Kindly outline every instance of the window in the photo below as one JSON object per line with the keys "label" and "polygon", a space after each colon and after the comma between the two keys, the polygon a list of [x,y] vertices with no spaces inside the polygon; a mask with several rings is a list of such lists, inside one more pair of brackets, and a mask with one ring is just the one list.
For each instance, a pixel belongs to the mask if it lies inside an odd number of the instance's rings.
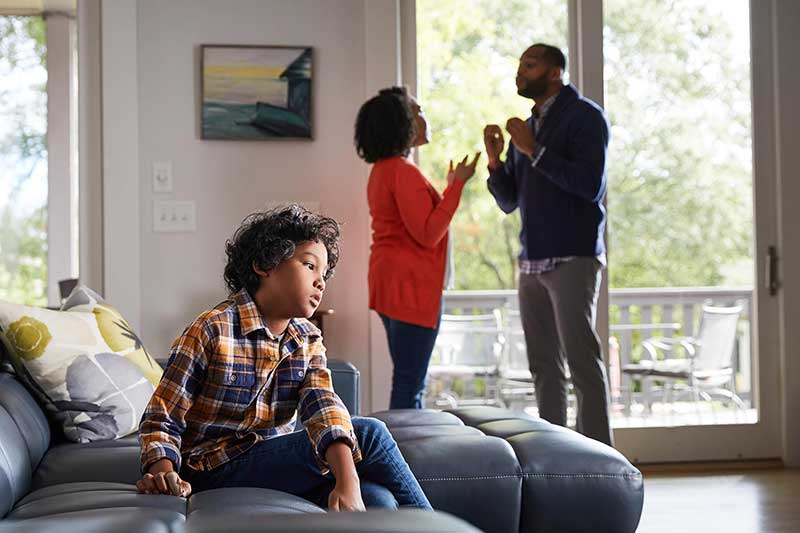
{"label": "window", "polygon": [[42,17],[24,17],[0,16],[0,228],[0,298],[32,305],[43,305],[47,303],[47,222],[48,172],[46,138],[47,132],[47,82],[45,24]]}
{"label": "window", "polygon": [[[448,162],[484,150],[482,136],[484,126],[489,123],[504,125],[508,118],[515,116],[525,119],[530,115],[532,102],[516,94],[515,77],[520,55],[531,44],[542,42],[557,46],[568,54],[567,0],[418,0],[416,5],[418,98],[429,120],[433,136],[432,143],[420,149],[420,166],[424,173],[441,191],[444,187]],[[486,157],[484,152],[475,176],[467,185],[458,211],[451,226],[454,243],[455,279],[456,289],[510,289],[516,287],[520,224],[518,212],[508,216],[502,213],[485,187]]]}
{"label": "window", "polygon": [[76,44],[73,20],[69,14],[59,13],[40,16],[0,16],[0,224],[0,298],[32,305],[56,305],[59,301],[58,280],[77,277],[77,120]]}

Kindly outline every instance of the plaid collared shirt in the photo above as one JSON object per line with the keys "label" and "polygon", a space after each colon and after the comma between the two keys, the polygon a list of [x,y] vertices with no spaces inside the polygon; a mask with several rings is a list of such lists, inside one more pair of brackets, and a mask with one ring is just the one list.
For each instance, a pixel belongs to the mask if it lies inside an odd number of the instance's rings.
{"label": "plaid collared shirt", "polygon": [[170,459],[179,471],[182,461],[195,470],[210,470],[227,462],[245,452],[257,442],[294,432],[297,412],[304,424],[323,473],[329,469],[323,457],[327,446],[335,440],[343,439],[352,449],[354,462],[361,459],[349,412],[333,390],[320,331],[307,320],[293,318],[281,340],[269,332],[253,300],[246,290],[241,290],[232,297],[200,315],[173,344],[167,368],[142,417],[139,435],[143,473],[153,463],[164,458]]}

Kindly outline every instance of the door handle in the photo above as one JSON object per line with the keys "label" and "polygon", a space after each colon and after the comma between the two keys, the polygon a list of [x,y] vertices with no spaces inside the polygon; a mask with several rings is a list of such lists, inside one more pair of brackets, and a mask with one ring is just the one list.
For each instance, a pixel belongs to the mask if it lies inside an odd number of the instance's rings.
{"label": "door handle", "polygon": [[777,293],[779,288],[778,275],[778,255],[776,246],[772,245],[767,248],[766,265],[766,277],[765,288],[767,289],[770,296],[775,296]]}

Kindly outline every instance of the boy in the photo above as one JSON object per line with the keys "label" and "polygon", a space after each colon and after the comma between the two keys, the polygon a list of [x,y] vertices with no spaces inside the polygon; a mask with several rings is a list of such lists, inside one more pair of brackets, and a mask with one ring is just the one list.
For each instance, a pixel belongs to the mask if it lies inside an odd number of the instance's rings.
{"label": "boy", "polygon": [[[338,260],[339,227],[335,221],[294,205],[248,216],[226,244],[227,264],[223,275],[231,297],[198,317],[173,344],[167,368],[139,424],[143,478],[137,482],[138,492],[170,494],[186,497],[191,493],[220,487],[246,486],[276,489],[300,496],[331,510],[364,510],[365,506],[392,507],[403,505],[432,508],[384,424],[376,419],[351,417],[332,387],[320,331],[307,320],[320,304],[325,287]],[[306,431],[294,432],[297,411]]]}

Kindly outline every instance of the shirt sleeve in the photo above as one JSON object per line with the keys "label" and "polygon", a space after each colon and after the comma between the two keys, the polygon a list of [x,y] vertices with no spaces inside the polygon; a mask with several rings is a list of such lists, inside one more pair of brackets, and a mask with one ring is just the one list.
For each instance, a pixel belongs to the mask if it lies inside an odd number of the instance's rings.
{"label": "shirt sleeve", "polygon": [[605,191],[605,165],[609,134],[608,124],[603,114],[597,110],[586,116],[584,120],[570,136],[566,154],[560,154],[551,149],[542,148],[542,152],[535,155],[534,169],[564,191],[576,195],[589,202],[599,202]]}
{"label": "shirt sleeve", "polygon": [[173,462],[176,472],[181,468],[181,435],[186,430],[185,416],[192,405],[205,376],[211,335],[205,322],[199,319],[186,329],[183,333],[173,344],[165,371],[146,408],[139,426],[140,458],[142,472],[146,473],[150,465],[164,458]]}
{"label": "shirt sleeve", "polygon": [[507,151],[505,163],[495,170],[490,170],[490,174],[487,182],[488,189],[495,199],[498,206],[502,211],[508,214],[514,211],[518,206],[518,195],[513,162],[515,158],[515,149],[512,143],[509,142],[509,147]]}
{"label": "shirt sleeve", "polygon": [[306,429],[314,450],[316,459],[324,475],[330,470],[325,457],[326,448],[335,441],[342,441],[350,447],[354,462],[361,461],[361,454],[348,410],[333,389],[330,370],[326,366],[325,349],[321,338],[317,337],[309,348],[311,358],[299,393],[298,413]]}
{"label": "shirt sleeve", "polygon": [[437,245],[446,234],[451,220],[457,209],[465,182],[455,179],[443,192],[441,200],[437,203],[431,196],[428,182],[418,169],[414,168],[412,172],[402,172],[395,175],[392,184],[392,191],[395,198],[400,215],[405,227],[414,240],[423,247],[431,248]]}

